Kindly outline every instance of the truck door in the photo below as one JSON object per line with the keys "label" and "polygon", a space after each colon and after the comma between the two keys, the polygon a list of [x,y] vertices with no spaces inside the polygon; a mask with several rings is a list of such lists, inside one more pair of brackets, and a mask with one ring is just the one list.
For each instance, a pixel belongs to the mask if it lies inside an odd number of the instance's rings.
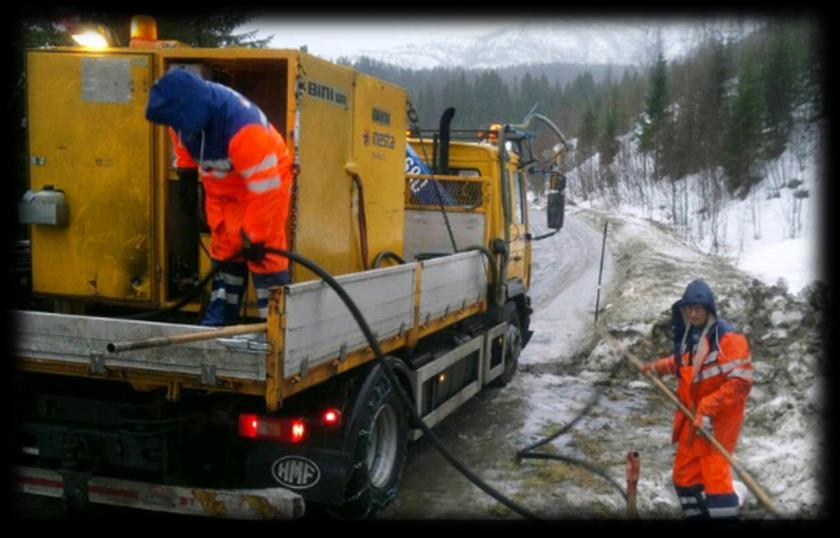
{"label": "truck door", "polygon": [[27,118],[29,153],[29,189],[37,193],[49,186],[64,193],[69,213],[68,224],[61,226],[33,224],[31,228],[33,292],[68,297],[93,297],[110,300],[142,303],[151,302],[154,277],[152,226],[152,128],[144,113],[152,78],[152,56],[148,54],[39,51],[27,53]]}
{"label": "truck door", "polygon": [[520,279],[527,287],[528,283],[527,271],[530,261],[528,257],[528,244],[525,238],[528,229],[527,224],[527,203],[522,174],[512,166],[505,169],[506,179],[509,183],[509,191],[511,195],[511,219],[509,232],[511,241],[509,246],[510,256],[506,274],[508,279]]}

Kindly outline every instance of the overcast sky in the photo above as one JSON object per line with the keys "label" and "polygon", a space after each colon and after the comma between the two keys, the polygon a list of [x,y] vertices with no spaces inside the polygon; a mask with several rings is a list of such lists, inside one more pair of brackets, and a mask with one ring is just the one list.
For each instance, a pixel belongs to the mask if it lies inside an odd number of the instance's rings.
{"label": "overcast sky", "polygon": [[692,28],[698,28],[705,23],[719,23],[733,18],[708,16],[686,17],[672,17],[653,14],[645,18],[635,14],[631,16],[525,17],[480,17],[448,16],[441,17],[423,16],[415,13],[402,16],[386,16],[363,17],[358,14],[339,17],[333,15],[326,17],[272,14],[257,16],[249,23],[238,28],[237,32],[258,30],[257,38],[274,37],[268,47],[297,49],[306,44],[309,52],[329,60],[365,52],[392,50],[405,45],[417,45],[426,42],[442,42],[460,38],[474,38],[491,34],[503,28],[528,27],[556,27],[560,32],[565,28],[579,28],[583,26],[598,29],[638,27],[670,29],[669,40],[680,40]]}
{"label": "overcast sky", "polygon": [[447,20],[419,19],[415,16],[402,18],[377,18],[374,23],[361,18],[346,20],[335,18],[300,18],[284,19],[279,15],[255,18],[252,22],[237,31],[259,30],[257,37],[273,36],[270,48],[297,48],[306,44],[310,53],[332,60],[344,55],[356,54],[362,51],[381,50],[424,41],[438,41],[456,36],[473,37],[493,32],[505,26],[512,26],[525,20],[497,19],[476,20],[464,18]]}

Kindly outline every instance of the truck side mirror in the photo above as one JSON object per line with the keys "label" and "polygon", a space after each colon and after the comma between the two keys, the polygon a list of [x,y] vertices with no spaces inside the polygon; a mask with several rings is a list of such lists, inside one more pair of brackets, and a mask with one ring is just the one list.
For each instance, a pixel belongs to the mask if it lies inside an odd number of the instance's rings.
{"label": "truck side mirror", "polygon": [[551,192],[548,194],[547,217],[547,224],[549,229],[558,229],[562,228],[564,219],[565,197],[562,192]]}
{"label": "truck side mirror", "polygon": [[565,196],[563,191],[565,190],[567,179],[565,175],[557,173],[552,173],[549,178],[549,191],[547,199],[548,203],[547,208],[547,216],[548,228],[558,230],[563,227],[565,206]]}
{"label": "truck side mirror", "polygon": [[567,182],[567,178],[564,174],[552,173],[549,178],[549,189],[552,190],[561,192],[565,190]]}

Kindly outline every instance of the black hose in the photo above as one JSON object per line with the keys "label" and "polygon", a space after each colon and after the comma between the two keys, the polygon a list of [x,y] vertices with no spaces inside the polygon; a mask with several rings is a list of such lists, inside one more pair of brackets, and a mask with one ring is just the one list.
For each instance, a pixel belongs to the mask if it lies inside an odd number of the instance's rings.
{"label": "black hose", "polygon": [[276,248],[266,247],[266,251],[286,257],[291,260],[302,265],[323,279],[339,296],[353,316],[366,338],[378,361],[380,361],[389,383],[394,386],[403,404],[409,411],[414,421],[445,459],[459,472],[483,491],[511,510],[529,519],[538,519],[536,515],[525,508],[520,506],[506,497],[486,483],[454,457],[425,423],[419,415],[410,396],[406,393],[389,363],[384,360],[384,355],[374,334],[357,306],[344,289],[331,275],[313,261],[292,252]]}
{"label": "black hose", "polygon": [[628,500],[627,494],[624,488],[614,479],[607,474],[606,470],[590,462],[564,455],[544,453],[532,452],[520,457],[532,459],[544,459],[561,461],[584,468],[594,474],[600,476],[616,488],[626,501]]}
{"label": "black hose", "polygon": [[395,253],[390,251],[383,251],[378,254],[374,259],[371,265],[371,268],[378,268],[380,263],[385,259],[388,258],[392,259],[401,265],[406,263],[404,259]]}
{"label": "black hose", "polygon": [[556,229],[553,231],[539,236],[533,237],[526,237],[526,240],[531,242],[535,241],[539,241],[553,236],[558,233],[561,229]]}
{"label": "black hose", "polygon": [[[565,455],[534,452],[535,449],[547,444],[568,431],[587,414],[598,401],[608,383],[606,383],[598,389],[590,400],[574,419],[552,434],[522,449],[517,452],[517,459],[550,459],[562,461],[581,467],[603,478],[619,490],[626,502],[627,494],[623,487],[610,477],[604,468],[592,463]],[[625,363],[624,361],[618,361],[611,371],[607,381],[611,381]]]}
{"label": "black hose", "polygon": [[214,277],[233,259],[239,254],[219,263],[213,268],[189,291],[176,303],[164,309],[160,310],[147,311],[120,317],[120,319],[153,319],[160,316],[180,309],[188,303],[203,290],[207,283]]}
{"label": "black hose", "polygon": [[448,216],[448,214],[444,206],[443,199],[441,192],[442,187],[441,187],[436,179],[432,179],[435,188],[435,192],[438,199],[439,207],[443,216],[452,247],[455,253],[459,252],[451,225]]}
{"label": "black hose", "polygon": [[[491,272],[491,282],[489,286],[495,300],[496,297],[495,289],[498,282],[498,270],[494,256],[489,249],[483,246],[470,246],[460,252],[479,251],[487,258],[489,267]],[[497,304],[500,308],[502,305]]]}
{"label": "black hose", "polygon": [[[453,252],[458,252],[457,245],[454,236],[443,201],[440,190],[441,188],[437,179],[432,179],[435,189],[435,191],[448,233],[453,248]],[[442,129],[444,125],[444,120],[446,117],[446,130],[448,130],[450,121],[455,112],[454,108],[450,107],[443,114],[440,125]],[[417,131],[426,164],[429,161],[422,135],[422,130],[417,125]],[[419,120],[415,110],[412,105],[409,110],[409,120],[416,126]],[[449,138],[447,134],[446,138],[447,144],[444,166],[448,168],[448,162],[449,158],[448,151],[448,144]]]}

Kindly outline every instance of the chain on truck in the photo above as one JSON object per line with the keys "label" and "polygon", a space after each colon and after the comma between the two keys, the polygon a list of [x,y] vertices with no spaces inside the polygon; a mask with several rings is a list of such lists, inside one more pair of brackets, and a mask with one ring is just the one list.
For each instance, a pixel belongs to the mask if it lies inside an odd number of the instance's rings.
{"label": "chain on truck", "polygon": [[[527,125],[499,125],[484,133],[449,130],[450,111],[438,129],[421,129],[406,117],[408,94],[400,87],[297,50],[191,48],[175,42],[157,40],[152,20],[134,24],[131,47],[94,50],[72,47],[28,50],[26,59],[29,189],[19,204],[20,222],[29,225],[28,293],[14,314],[16,485],[21,492],[64,498],[73,509],[99,503],[170,512],[249,518],[293,518],[303,515],[305,503],[317,503],[342,516],[371,516],[394,499],[409,445],[423,434],[395,390],[404,389],[426,426],[435,425],[488,385],[504,386],[515,373],[519,352],[529,339],[531,253],[525,182],[535,165]],[[291,283],[272,293],[265,325],[214,329],[197,325],[208,295],[200,276],[211,272],[206,223],[183,212],[168,136],[143,116],[153,81],[177,67],[233,88],[257,104],[293,148],[297,171],[287,232],[291,250],[329,271],[358,306],[402,387],[393,387],[354,318],[324,281],[303,265],[291,263]],[[562,227],[564,178],[557,172],[565,141],[542,173],[550,178],[549,228]],[[431,174],[406,172],[406,148],[431,164]],[[249,286],[243,314],[258,318],[253,286]],[[197,286],[204,292],[183,300]],[[150,311],[156,321],[138,320]]]}

